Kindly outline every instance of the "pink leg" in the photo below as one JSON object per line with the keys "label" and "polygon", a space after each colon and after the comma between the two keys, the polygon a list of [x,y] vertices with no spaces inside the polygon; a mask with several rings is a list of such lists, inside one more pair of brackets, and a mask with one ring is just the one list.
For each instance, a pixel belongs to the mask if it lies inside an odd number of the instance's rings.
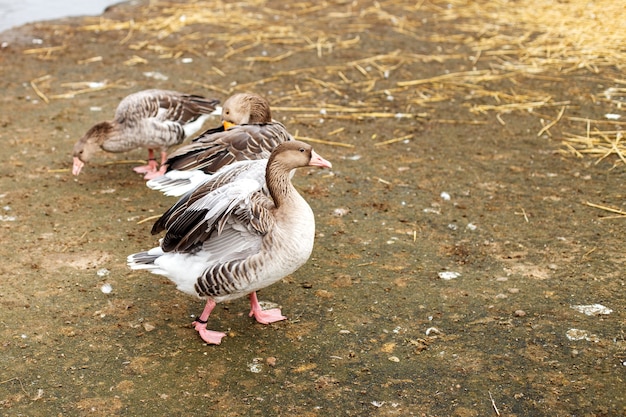
{"label": "pink leg", "polygon": [[148,165],[140,166],[133,168],[134,171],[138,173],[142,173],[144,174],[156,171],[158,166],[155,158],[153,149],[148,149],[149,155],[148,161]]}
{"label": "pink leg", "polygon": [[148,180],[159,177],[165,174],[167,167],[165,163],[166,163],[167,159],[167,153],[165,152],[161,152],[161,162],[160,167],[157,171],[156,169],[151,172],[148,172],[144,177],[144,179]]}
{"label": "pink leg", "polygon": [[280,309],[276,308],[267,310],[263,310],[260,305],[257,297],[256,292],[252,292],[249,297],[250,298],[251,310],[249,314],[251,318],[253,315],[258,322],[263,324],[267,324],[287,319],[288,318],[282,315]]}
{"label": "pink leg", "polygon": [[204,309],[199,318],[195,321],[193,323],[200,336],[206,343],[211,344],[220,344],[222,338],[226,336],[225,333],[208,330],[206,329],[207,321],[210,315],[216,304],[212,299],[208,299]]}

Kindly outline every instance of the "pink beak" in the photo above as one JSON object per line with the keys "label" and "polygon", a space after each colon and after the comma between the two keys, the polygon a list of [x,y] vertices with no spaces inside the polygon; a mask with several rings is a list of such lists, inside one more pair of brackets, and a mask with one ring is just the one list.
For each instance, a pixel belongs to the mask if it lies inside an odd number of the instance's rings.
{"label": "pink beak", "polygon": [[80,172],[83,166],[84,166],[84,162],[79,159],[78,157],[74,157],[73,160],[73,166],[72,171],[73,175],[77,176]]}
{"label": "pink beak", "polygon": [[332,164],[328,161],[323,158],[313,150],[311,150],[311,159],[308,165],[313,166],[318,166],[324,168],[332,168]]}

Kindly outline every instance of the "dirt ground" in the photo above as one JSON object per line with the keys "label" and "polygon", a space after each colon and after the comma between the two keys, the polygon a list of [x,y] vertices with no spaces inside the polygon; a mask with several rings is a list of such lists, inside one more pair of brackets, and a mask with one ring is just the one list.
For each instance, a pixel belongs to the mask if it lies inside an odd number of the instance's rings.
{"label": "dirt ground", "polygon": [[[492,15],[474,16],[462,10],[480,2],[363,1],[306,3],[146,2],[112,7],[102,19],[90,17],[32,24],[1,34],[0,175],[0,414],[8,416],[488,416],[617,416],[626,414],[625,217],[588,204],[625,211],[626,166],[616,155],[576,157],[562,141],[570,132],[620,131],[625,122],[604,117],[622,112],[620,99],[607,99],[606,89],[623,90],[623,66],[563,68],[535,73],[504,69],[502,55],[477,52],[472,43],[494,35]],[[168,88],[224,99],[236,91],[255,91],[268,97],[279,120],[333,163],[333,171],[301,171],[293,180],[315,211],[318,231],[312,259],[296,273],[260,293],[261,299],[278,303],[290,320],[263,327],[247,317],[246,298],[216,307],[208,327],[229,332],[220,347],[204,345],[190,324],[204,304],[179,292],[166,279],[126,268],[126,255],[153,247],[159,236],[150,236],[150,218],[164,211],[175,201],[148,189],[129,164],[145,157],[143,150],[120,155],[100,153],[76,179],[70,172],[72,144],[95,122],[110,118],[122,96],[145,88]],[[573,307],[595,304],[611,309],[588,315]],[[518,26],[498,29],[515,36]]]}

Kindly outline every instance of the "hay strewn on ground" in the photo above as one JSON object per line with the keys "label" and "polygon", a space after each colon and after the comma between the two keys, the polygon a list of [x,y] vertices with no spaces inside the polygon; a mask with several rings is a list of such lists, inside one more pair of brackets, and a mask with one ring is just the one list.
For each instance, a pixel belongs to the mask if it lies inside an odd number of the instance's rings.
{"label": "hay strewn on ground", "polygon": [[[300,81],[273,104],[277,111],[295,113],[299,119],[338,118],[428,118],[443,122],[476,123],[473,114],[493,114],[498,122],[505,125],[504,115],[511,112],[530,113],[541,119],[543,126],[538,135],[551,134],[563,119],[572,122],[581,130],[571,133],[561,133],[565,153],[579,156],[589,154],[604,158],[609,154],[616,154],[619,161],[626,162],[618,123],[611,123],[612,129],[607,130],[607,120],[592,114],[583,117],[570,115],[570,109],[580,108],[583,103],[548,94],[532,85],[537,80],[559,83],[562,76],[574,73],[601,79],[612,84],[605,94],[590,93],[594,99],[617,112],[624,102],[624,79],[611,75],[623,70],[626,59],[626,3],[609,0],[591,2],[587,0],[479,1],[460,0],[444,1],[308,1],[279,5],[268,1],[230,2],[207,0],[180,2],[151,1],[144,11],[160,8],[158,19],[140,14],[99,19],[80,29],[89,32],[123,31],[120,43],[134,52],[124,64],[142,66],[154,60],[204,56],[213,57],[215,65],[206,71],[228,80],[232,61],[242,70],[263,67],[269,75],[245,83],[218,85],[203,84],[200,80],[184,80],[226,95],[235,90],[251,90],[260,86],[271,88],[273,81],[290,76]],[[419,76],[421,63],[434,61],[442,64],[459,58],[468,61],[464,71],[447,71],[431,76]],[[469,113],[447,118],[433,113],[433,104],[451,100],[461,101]],[[306,26],[297,18],[306,15],[328,20],[328,31]],[[405,45],[385,45],[381,35],[390,30],[405,36]],[[362,44],[373,41],[381,42],[380,53],[373,56],[360,56],[359,50],[373,50]],[[436,27],[462,21],[453,28],[458,35],[445,37],[438,35]],[[416,46],[425,41],[441,44],[435,53],[419,53]],[[319,58],[320,66],[301,66],[299,59],[303,56]],[[402,106],[403,111],[381,111],[390,100]],[[271,64],[279,61],[291,70],[271,73]],[[418,36],[428,24],[434,28],[427,40]],[[51,94],[51,98],[63,98],[82,92],[73,91]],[[54,54],[53,48],[27,51],[44,55]],[[329,97],[325,102],[311,102],[311,97]],[[506,80],[511,87],[503,92],[501,80]],[[99,57],[85,57],[84,66]],[[35,90],[44,98],[46,93]]]}

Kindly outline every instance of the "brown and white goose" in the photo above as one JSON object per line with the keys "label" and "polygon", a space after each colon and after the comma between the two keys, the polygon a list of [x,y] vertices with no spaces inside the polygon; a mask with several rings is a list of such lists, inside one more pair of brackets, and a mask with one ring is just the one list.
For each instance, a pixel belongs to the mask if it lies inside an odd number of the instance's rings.
{"label": "brown and white goose", "polygon": [[239,93],[228,98],[222,108],[223,129],[209,129],[191,143],[180,148],[171,154],[166,162],[167,168],[165,175],[150,180],[147,184],[149,188],[160,191],[167,195],[179,196],[191,190],[221,168],[236,161],[262,159],[268,158],[272,150],[279,144],[286,141],[294,140],[282,124],[272,119],[269,103],[263,96],[250,93]]}
{"label": "brown and white goose", "polygon": [[[148,165],[133,168],[136,172],[146,174],[147,179],[165,174],[163,163],[167,160],[167,151],[170,147],[181,143],[200,129],[210,114],[217,114],[219,100],[167,90],[152,89],[138,92],[125,97],[118,106],[113,120],[101,122],[91,127],[74,145],[73,156],[73,174],[78,175],[83,167],[99,149],[116,153],[124,152],[138,148],[148,148]],[[154,154],[155,149],[161,152],[161,167],[159,170]]]}
{"label": "brown and white goose", "polygon": [[[153,273],[167,276],[181,291],[207,300],[204,310],[194,324],[202,339],[209,344],[219,344],[226,334],[205,329],[207,320],[216,303],[249,295],[251,307],[250,315],[259,322],[265,324],[286,319],[279,309],[262,310],[255,292],[274,283],[295,271],[307,261],[313,248],[315,229],[314,215],[309,205],[295,189],[290,180],[290,172],[298,167],[313,166],[331,168],[331,163],[319,156],[310,145],[297,141],[291,141],[278,145],[268,160],[264,178],[221,178],[233,169],[223,171],[184,196],[153,225],[152,233],[167,231],[158,248],[128,256],[128,265],[133,269],[147,269]],[[259,165],[251,161],[243,161],[238,164]],[[266,184],[269,195],[262,191]]]}

